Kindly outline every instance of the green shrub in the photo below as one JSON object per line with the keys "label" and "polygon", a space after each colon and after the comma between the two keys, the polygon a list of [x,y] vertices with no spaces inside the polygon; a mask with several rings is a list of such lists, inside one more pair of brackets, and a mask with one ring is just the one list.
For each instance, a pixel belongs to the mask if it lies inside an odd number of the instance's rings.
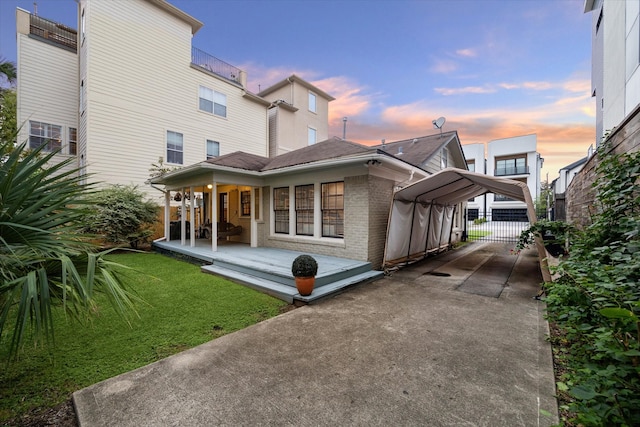
{"label": "green shrub", "polygon": [[577,234],[572,243],[569,258],[561,260],[558,269],[560,280],[547,285],[547,317],[560,328],[570,350],[562,354],[562,362],[567,368],[558,385],[559,391],[566,391],[572,398],[567,408],[576,414],[576,421],[584,426],[616,425],[625,426],[640,425],[640,168],[640,153],[608,154],[606,144],[598,152],[601,161],[596,170],[598,178],[594,184],[597,194],[597,210],[592,218],[592,224]]}
{"label": "green shrub", "polygon": [[14,147],[15,134],[5,136],[0,133],[0,239],[0,344],[4,345],[5,338],[9,340],[8,357],[15,356],[26,340],[32,340],[35,345],[53,343],[54,327],[53,306],[61,306],[64,314],[73,319],[82,319],[94,313],[96,293],[104,293],[119,314],[126,315],[133,307],[131,297],[113,263],[104,259],[104,253],[96,253],[95,246],[82,239],[81,230],[87,210],[87,193],[92,190],[93,184],[85,184],[85,178],[78,169],[64,170],[74,160],[70,159],[59,162],[55,152],[43,152],[44,146],[32,150],[27,148],[26,141]]}
{"label": "green shrub", "polygon": [[481,218],[477,218],[473,220],[473,224],[475,225],[479,225],[487,222],[487,219],[483,217]]}
{"label": "green shrub", "polygon": [[108,242],[118,244],[125,244],[136,249],[140,243],[146,243],[153,233],[151,227],[157,220],[157,214],[159,207],[151,201],[145,199],[143,193],[138,190],[136,186],[113,185],[95,193],[91,199],[92,206],[86,219],[85,232],[99,235]]}

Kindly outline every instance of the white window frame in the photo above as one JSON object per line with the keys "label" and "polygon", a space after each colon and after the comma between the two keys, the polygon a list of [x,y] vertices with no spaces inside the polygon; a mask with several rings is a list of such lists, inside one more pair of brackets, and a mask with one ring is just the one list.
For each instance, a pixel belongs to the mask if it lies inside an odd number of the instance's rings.
{"label": "white window frame", "polygon": [[[246,188],[242,189],[241,187],[238,192],[238,209],[239,215],[237,215],[241,218],[250,218],[251,216],[251,201],[252,193],[250,188]],[[248,193],[248,200],[247,198],[249,212],[245,214],[243,208],[243,193]]]}
{"label": "white window frame", "polygon": [[[77,155],[77,128],[69,127],[68,130],[68,146],[67,150],[69,155]],[[72,133],[75,133],[75,139],[72,139]],[[71,151],[72,145],[75,149],[73,153],[72,154],[72,149]]]}
{"label": "white window frame", "polygon": [[[184,134],[175,131],[167,130],[165,140],[166,153],[167,163],[180,165],[184,164]],[[169,140],[170,134],[175,135],[180,137],[180,146],[173,144],[176,147],[170,147],[170,142]],[[169,156],[170,151],[172,153],[180,153],[180,162],[170,161]]]}
{"label": "white window frame", "polygon": [[[29,148],[35,149],[43,145],[46,147],[41,150],[44,152],[51,152],[60,149],[62,146],[63,130],[62,126],[30,119],[29,124]],[[37,138],[41,140],[39,144],[32,144],[32,138]],[[38,134],[34,133],[33,125],[37,125],[38,129]]]}
{"label": "white window frame", "polygon": [[[206,151],[205,155],[207,160],[210,159],[215,158],[220,156],[220,143],[217,141],[209,139],[207,139],[206,142],[206,148],[205,146]],[[209,153],[209,143],[214,143],[217,147],[217,154],[215,155]]]}
{"label": "white window frame", "polygon": [[445,169],[448,165],[448,149],[445,147],[442,148],[441,157],[441,169]]}
{"label": "white window frame", "polygon": [[317,129],[316,129],[312,127],[308,127],[308,145],[313,145],[317,143]]}
{"label": "white window frame", "polygon": [[[206,112],[216,116],[226,118],[227,116],[227,98],[225,94],[206,87],[201,85],[200,84],[199,89],[198,107],[200,111]],[[203,105],[203,101],[207,103]]]}
{"label": "white window frame", "polygon": [[309,90],[308,95],[308,108],[310,112],[317,113],[317,95]]}

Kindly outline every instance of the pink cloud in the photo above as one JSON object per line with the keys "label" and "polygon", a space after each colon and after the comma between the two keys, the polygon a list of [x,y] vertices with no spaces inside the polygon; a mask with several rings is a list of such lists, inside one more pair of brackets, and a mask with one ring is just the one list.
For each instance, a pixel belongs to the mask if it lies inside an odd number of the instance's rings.
{"label": "pink cloud", "polygon": [[446,74],[454,72],[458,69],[458,64],[450,60],[438,59],[430,68],[431,72],[439,74]]}
{"label": "pink cloud", "polygon": [[458,56],[465,57],[475,57],[477,56],[477,52],[475,50],[468,48],[464,49],[460,49],[456,51],[456,53]]}
{"label": "pink cloud", "polygon": [[435,92],[445,96],[457,95],[472,94],[482,94],[493,93],[497,91],[493,88],[485,86],[484,87],[476,86],[467,86],[469,87],[455,88],[435,88],[434,90]]}

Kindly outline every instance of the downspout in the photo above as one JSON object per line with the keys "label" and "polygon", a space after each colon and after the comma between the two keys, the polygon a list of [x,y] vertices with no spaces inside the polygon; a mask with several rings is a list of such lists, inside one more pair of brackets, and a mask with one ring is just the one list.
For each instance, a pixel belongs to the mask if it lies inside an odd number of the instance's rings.
{"label": "downspout", "polygon": [[[397,186],[403,188],[403,186],[405,183],[409,183],[412,181],[414,174],[415,171],[411,169],[410,176],[408,179],[397,184]],[[415,204],[415,201],[414,202]]]}

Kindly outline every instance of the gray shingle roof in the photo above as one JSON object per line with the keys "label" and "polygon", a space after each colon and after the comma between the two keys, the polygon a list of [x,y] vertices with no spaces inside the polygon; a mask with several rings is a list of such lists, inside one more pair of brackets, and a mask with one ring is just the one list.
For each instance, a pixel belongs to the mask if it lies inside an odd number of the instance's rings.
{"label": "gray shingle roof", "polygon": [[444,144],[449,142],[456,134],[456,131],[444,132],[442,135],[436,134],[387,143],[383,145],[379,145],[371,147],[385,151],[389,154],[415,166],[421,167],[422,163],[428,159],[438,151]]}
{"label": "gray shingle roof", "polygon": [[348,141],[342,140],[337,138],[333,138],[291,152],[280,155],[272,159],[262,170],[270,170],[309,163],[324,160],[359,154],[375,153],[375,149]]}
{"label": "gray shingle roof", "polygon": [[206,163],[222,166],[254,171],[260,171],[271,159],[261,156],[251,154],[239,151],[207,160]]}

